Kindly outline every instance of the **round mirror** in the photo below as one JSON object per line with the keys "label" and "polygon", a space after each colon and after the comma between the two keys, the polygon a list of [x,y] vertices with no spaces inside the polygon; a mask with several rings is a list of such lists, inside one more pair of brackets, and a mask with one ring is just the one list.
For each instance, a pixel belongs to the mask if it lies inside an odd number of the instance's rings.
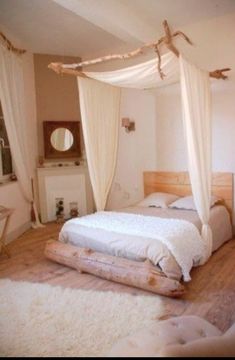
{"label": "round mirror", "polygon": [[73,144],[73,140],[74,141],[72,132],[69,129],[65,128],[57,128],[52,132],[50,140],[51,142],[51,144],[56,150],[61,151],[66,151],[70,149]]}

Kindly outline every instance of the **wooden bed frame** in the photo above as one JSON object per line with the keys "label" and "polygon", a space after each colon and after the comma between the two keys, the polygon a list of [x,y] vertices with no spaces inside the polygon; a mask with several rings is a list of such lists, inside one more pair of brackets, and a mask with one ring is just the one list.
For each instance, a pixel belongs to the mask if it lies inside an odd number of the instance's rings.
{"label": "wooden bed frame", "polygon": [[[179,196],[186,196],[192,194],[191,186],[188,172],[144,172],[143,176],[144,178],[144,192],[145,196],[146,196],[153,192],[163,192],[175,194]],[[221,202],[228,210],[232,219],[233,205],[233,173],[228,173],[217,172],[212,174],[212,194],[217,196],[222,199]]]}
{"label": "wooden bed frame", "polygon": [[[90,273],[105,279],[139,288],[159,294],[171,297],[181,297],[185,292],[184,286],[178,281],[169,278],[155,266],[150,263],[150,261],[142,262],[134,261],[97,252],[90,249],[81,248],[68,244],[61,243],[57,241],[49,241],[46,246],[45,251],[46,257],[52,260],[75,269],[81,273],[83,272]],[[144,193],[147,195],[153,192],[163,192],[172,193],[181,196],[185,196],[191,194],[191,188],[188,173],[184,172],[144,172]],[[230,173],[213,173],[212,193],[223,199],[223,203],[228,209],[232,217],[233,201],[233,175]]]}

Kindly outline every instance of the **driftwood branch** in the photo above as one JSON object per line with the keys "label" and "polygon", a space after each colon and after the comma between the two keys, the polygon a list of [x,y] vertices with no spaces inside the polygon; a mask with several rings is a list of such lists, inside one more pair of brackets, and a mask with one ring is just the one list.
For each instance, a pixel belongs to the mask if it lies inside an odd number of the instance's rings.
{"label": "driftwood branch", "polygon": [[226,72],[232,70],[229,68],[223,68],[225,69],[220,69],[213,71],[209,73],[211,75],[209,76],[217,79],[226,79],[229,77],[223,74],[223,72]]}
{"label": "driftwood branch", "polygon": [[114,54],[108,55],[91,60],[82,61],[82,62],[73,65],[75,69],[78,69],[85,66],[92,65],[108,61],[113,60],[123,60],[135,57],[136,56],[143,54],[145,49],[148,48],[155,48],[153,47],[157,44],[153,43],[149,43],[151,44],[145,44],[145,45],[130,52],[122,54]]}
{"label": "driftwood branch", "polygon": [[157,53],[158,59],[158,71],[160,75],[161,79],[163,79],[165,75],[164,74],[161,69],[161,57],[160,50],[159,48],[162,43],[163,43],[163,39],[158,39],[160,40],[156,43],[155,48],[155,52]]}
{"label": "driftwood branch", "polygon": [[82,67],[96,64],[112,60],[117,60],[115,59],[123,60],[135,57],[144,53],[144,50],[149,49],[153,49],[157,53],[158,59],[158,70],[161,78],[163,79],[164,75],[161,69],[161,61],[160,48],[164,43],[168,49],[174,52],[176,56],[179,56],[179,52],[175,47],[172,42],[172,38],[178,35],[182,36],[188,43],[192,44],[189,38],[185,34],[180,31],[175,32],[172,36],[166,19],[163,23],[166,35],[161,38],[156,42],[146,44],[130,52],[122,54],[114,54],[108,55],[91,60],[87,60],[80,62],[76,64],[64,65],[60,63],[51,63],[48,67],[56,72],[60,74],[65,73],[78,76],[82,76],[85,74],[81,70]]}
{"label": "driftwood branch", "polygon": [[[168,24],[167,20],[163,20],[163,27],[166,34],[156,42],[146,44],[130,52],[122,54],[114,54],[108,55],[94,59],[90,60],[83,61],[76,64],[65,65],[60,63],[51,63],[48,67],[53,70],[59,74],[63,73],[77,76],[81,76],[86,77],[86,76],[81,69],[82,67],[96,64],[112,60],[119,59],[123,60],[131,58],[144,53],[144,50],[148,49],[152,49],[156,52],[158,59],[158,71],[162,80],[165,76],[162,71],[161,66],[161,55],[160,48],[164,45],[178,57],[180,53],[173,43],[173,39],[178,36],[182,37],[183,39],[191,45],[193,44],[189,37],[181,31],[177,31],[172,33]],[[229,71],[229,68],[212,71],[209,73],[211,77],[218,79],[225,79],[228,77],[223,74],[224,71]]]}
{"label": "driftwood branch", "polygon": [[179,57],[179,53],[178,49],[174,46],[173,41],[172,43],[173,35],[171,33],[169,26],[166,20],[163,21],[163,25],[165,32],[165,36],[163,37],[163,41],[167,48],[171,51],[178,57]]}
{"label": "driftwood branch", "polygon": [[96,64],[112,60],[119,59],[123,60],[127,59],[132,58],[138,55],[143,54],[145,49],[153,49],[157,53],[158,59],[158,70],[161,78],[163,79],[164,75],[161,69],[160,45],[161,47],[164,43],[168,49],[174,52],[176,56],[179,56],[179,52],[174,46],[172,41],[173,37],[175,37],[179,35],[183,37],[189,44],[193,44],[190,40],[184,33],[180,31],[176,32],[172,35],[169,28],[167,21],[165,20],[163,24],[165,32],[165,35],[156,42],[146,44],[141,47],[134,50],[130,52],[122,54],[114,54],[108,55],[91,60],[87,60],[76,64],[72,64],[68,66],[61,66],[65,69],[68,68],[76,70],[81,70],[82,67]]}
{"label": "driftwood branch", "polygon": [[181,31],[177,31],[173,33],[172,37],[180,36],[184,38],[190,45],[193,45],[192,41],[182,32]]}
{"label": "driftwood branch", "polygon": [[88,77],[81,71],[80,71],[70,68],[65,68],[63,67],[63,63],[50,63],[48,66],[48,68],[52,70],[58,74],[65,74],[78,76],[83,77]]}
{"label": "driftwood branch", "polygon": [[177,36],[179,35],[183,37],[188,43],[192,45],[192,44],[191,40],[183,33],[184,32],[178,31],[173,34],[172,35],[168,24],[166,20],[164,20],[163,25],[165,32],[165,36],[162,37],[156,42],[146,44],[141,47],[134,50],[130,52],[122,54],[116,54],[108,55],[91,60],[82,61],[82,62],[75,64],[73,64],[70,66],[77,70],[78,69],[85,66],[92,65],[100,63],[111,60],[120,59],[128,59],[144,53],[145,48],[146,49],[153,49],[157,52],[160,63],[160,56],[159,47],[164,44],[166,45],[169,50],[173,51],[176,55],[177,56],[179,56],[179,52],[175,47],[172,42],[172,38]]}
{"label": "driftwood branch", "polygon": [[13,45],[7,37],[0,31],[0,37],[2,42],[3,40],[4,45],[6,46],[8,50],[12,51],[20,55],[25,53],[27,51],[23,49],[19,49],[13,46]]}
{"label": "driftwood branch", "polygon": [[46,246],[45,251],[45,256],[49,259],[77,270],[82,273],[82,272],[89,273],[108,280],[127,285],[143,289],[155,293],[171,297],[181,297],[185,292],[184,286],[179,281],[168,278],[165,275],[149,262],[139,262],[95,252],[89,249],[82,248],[56,241],[49,241]]}
{"label": "driftwood branch", "polygon": [[[193,44],[189,38],[182,32],[181,31],[177,31],[172,34],[170,30],[169,26],[166,20],[164,20],[163,25],[165,32],[166,36],[162,38],[163,40],[163,42],[169,50],[173,52],[177,57],[179,57],[179,53],[178,49],[174,46],[173,41],[173,37],[180,36],[184,38],[190,45],[194,45]],[[223,74],[224,71],[228,71],[232,69],[229,68],[224,68],[226,69],[218,69],[214,71],[209,72],[210,77],[212,77],[218,79],[225,79],[228,77]]]}

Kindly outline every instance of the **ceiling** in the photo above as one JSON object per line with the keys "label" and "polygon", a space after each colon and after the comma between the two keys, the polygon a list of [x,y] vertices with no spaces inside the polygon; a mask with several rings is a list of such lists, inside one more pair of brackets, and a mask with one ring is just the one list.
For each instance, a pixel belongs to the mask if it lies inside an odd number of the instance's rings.
{"label": "ceiling", "polygon": [[28,49],[35,53],[40,53],[81,56],[83,58],[105,54],[115,51],[123,51],[160,37],[162,33],[162,21],[166,18],[173,28],[179,28],[185,25],[220,16],[228,13],[235,12],[235,0],[0,0],[0,23],[21,40]]}

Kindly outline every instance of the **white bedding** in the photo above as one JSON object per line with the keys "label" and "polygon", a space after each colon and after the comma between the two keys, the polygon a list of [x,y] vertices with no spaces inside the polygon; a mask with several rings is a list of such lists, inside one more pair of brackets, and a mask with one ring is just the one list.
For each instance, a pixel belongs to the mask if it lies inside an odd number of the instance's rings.
{"label": "white bedding", "polygon": [[[111,222],[109,216],[109,212],[105,212],[106,216],[106,225],[99,220],[104,216],[103,212],[98,216],[91,215],[67,221],[62,228],[58,240],[82,247],[87,247],[100,252],[123,257],[139,261],[143,261],[149,259],[154,265],[159,265],[168,277],[180,279],[183,273],[185,280],[190,280],[189,273],[191,266],[196,266],[201,255],[202,251],[199,232],[200,226],[196,212],[168,209],[162,209],[130,207],[122,210],[126,212],[125,221],[123,219],[123,214],[115,213],[116,219]],[[231,226],[228,213],[224,207],[218,206],[219,209],[213,209],[211,218],[213,235],[216,239],[216,248],[224,242],[231,238]],[[174,238],[173,242],[177,240],[178,244],[174,250],[169,242],[172,233],[176,234],[173,228],[177,224],[180,236]],[[191,229],[197,243],[196,248],[191,252],[189,250],[193,242],[190,235],[185,234]],[[188,229],[182,237],[182,232],[186,228]],[[165,224],[165,230],[161,228],[163,223]],[[140,220],[145,230],[141,229]],[[191,239],[188,243],[186,239]],[[143,213],[145,216],[138,215]],[[190,256],[187,257],[189,251]],[[180,259],[183,255],[184,259]],[[186,269],[184,264],[186,262]]]}
{"label": "white bedding", "polygon": [[[138,214],[134,214],[106,211],[101,211],[94,214],[71,220],[69,224],[73,223],[76,227],[80,225],[95,229],[101,229],[106,231],[129,235],[137,236],[136,241],[131,246],[131,250],[149,259],[156,265],[155,260],[155,244],[156,240],[164,244],[171,252],[180,266],[185,281],[191,280],[189,273],[193,265],[198,264],[204,255],[204,245],[198,230],[193,224],[185,220],[160,218],[151,216],[145,216]],[[122,240],[119,245],[128,252],[130,249],[125,237]],[[143,244],[142,238],[148,238],[148,244]],[[110,246],[112,243],[112,238],[110,235]]]}

